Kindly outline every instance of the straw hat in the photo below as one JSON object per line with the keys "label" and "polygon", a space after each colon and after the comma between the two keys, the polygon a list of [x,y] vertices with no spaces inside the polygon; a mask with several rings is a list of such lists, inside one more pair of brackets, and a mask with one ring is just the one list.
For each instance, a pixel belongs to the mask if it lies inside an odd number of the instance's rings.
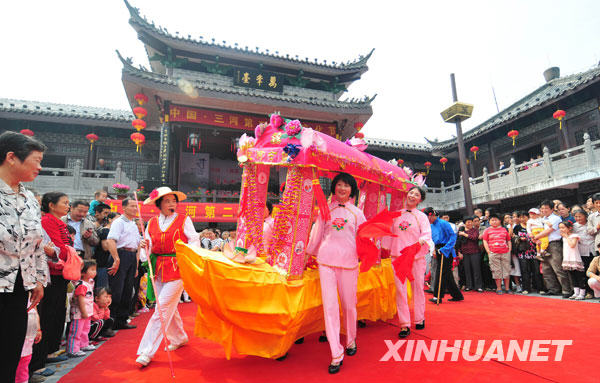
{"label": "straw hat", "polygon": [[185,194],[179,191],[174,191],[168,187],[160,187],[155,189],[150,193],[149,197],[144,201],[144,205],[152,204],[153,203],[160,198],[171,194],[177,196],[179,203],[187,198]]}

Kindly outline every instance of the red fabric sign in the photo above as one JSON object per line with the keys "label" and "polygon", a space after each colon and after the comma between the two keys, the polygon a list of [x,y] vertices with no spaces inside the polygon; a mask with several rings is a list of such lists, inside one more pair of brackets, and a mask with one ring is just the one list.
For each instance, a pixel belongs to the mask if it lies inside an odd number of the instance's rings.
{"label": "red fabric sign", "polygon": [[[228,203],[191,203],[182,202],[177,204],[177,213],[190,216],[193,222],[237,222],[237,218],[238,204]],[[140,210],[143,220],[146,222],[151,218],[160,214],[159,210],[154,204],[150,205],[143,205],[140,200]],[[122,205],[120,200],[108,200],[105,202],[111,206],[111,211],[122,213]]]}
{"label": "red fabric sign", "polygon": [[[268,117],[258,117],[250,115],[241,114],[209,110],[175,105],[171,105],[169,112],[169,120],[175,122],[188,122],[216,126],[220,126],[228,128],[253,131],[256,126],[264,122],[268,122]],[[332,124],[306,121],[302,120],[302,125],[334,137],[336,136],[336,125]]]}

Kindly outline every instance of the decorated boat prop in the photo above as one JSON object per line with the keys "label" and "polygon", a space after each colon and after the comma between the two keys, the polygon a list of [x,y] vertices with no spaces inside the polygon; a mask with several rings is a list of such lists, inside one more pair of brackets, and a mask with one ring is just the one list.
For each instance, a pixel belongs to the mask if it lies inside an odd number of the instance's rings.
{"label": "decorated boat prop", "polygon": [[[256,126],[254,138],[243,134],[239,141],[238,160],[243,168],[243,174],[235,248],[225,253],[209,251],[179,242],[176,247],[178,261],[186,290],[198,305],[195,329],[195,335],[223,344],[227,359],[233,353],[273,358],[284,356],[296,339],[324,329],[324,325],[319,278],[315,262],[305,252],[312,224],[319,213],[325,220],[329,215],[327,202],[320,180],[332,179],[339,171],[352,174],[358,181],[360,191],[357,205],[369,220],[385,209],[398,210],[403,206],[407,191],[414,184],[422,184],[422,176],[363,152],[366,146],[361,133],[345,143],[300,124],[299,120],[287,121],[277,114],[272,114],[269,123]],[[395,301],[394,273],[389,259],[384,254],[378,265],[358,274],[358,319],[390,320],[396,314]],[[274,226],[271,241],[263,246],[263,217],[271,167],[287,168],[287,175],[280,203],[274,211]]]}

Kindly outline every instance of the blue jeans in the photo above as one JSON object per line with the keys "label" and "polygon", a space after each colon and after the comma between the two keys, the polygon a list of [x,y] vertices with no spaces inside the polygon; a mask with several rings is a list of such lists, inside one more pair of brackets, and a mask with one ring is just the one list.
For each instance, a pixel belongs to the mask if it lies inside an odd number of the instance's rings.
{"label": "blue jeans", "polygon": [[108,268],[104,267],[98,267],[97,270],[97,274],[95,280],[95,288],[107,287],[109,286],[108,279],[108,271],[107,273]]}

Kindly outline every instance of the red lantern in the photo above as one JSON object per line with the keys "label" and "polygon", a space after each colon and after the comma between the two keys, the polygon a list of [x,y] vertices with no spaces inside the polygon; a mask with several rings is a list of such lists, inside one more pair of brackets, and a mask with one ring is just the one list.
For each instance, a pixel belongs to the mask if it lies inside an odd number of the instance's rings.
{"label": "red lantern", "polygon": [[94,133],[90,133],[85,136],[86,138],[90,143],[90,151],[92,150],[93,146],[93,145],[97,140],[98,142],[99,137],[95,134]]}
{"label": "red lantern", "polygon": [[145,137],[142,133],[136,132],[137,133],[133,133],[130,135],[130,139],[136,144],[136,152],[139,152],[141,147],[145,142]]}
{"label": "red lantern", "polygon": [[476,156],[478,151],[479,151],[479,147],[477,146],[472,146],[470,149],[470,150],[474,155],[475,160],[476,160]]}
{"label": "red lantern", "polygon": [[440,158],[439,162],[443,165],[443,170],[445,170],[445,165],[448,161],[449,160],[445,157],[441,157],[443,158]]}
{"label": "red lantern", "polygon": [[557,111],[553,113],[553,118],[559,120],[559,129],[562,130],[562,119],[566,116],[566,112],[563,110],[557,110]]}
{"label": "red lantern", "polygon": [[189,134],[187,142],[187,148],[189,148],[191,144],[191,146],[193,150],[193,154],[195,154],[195,149],[197,145],[198,149],[200,149],[201,144],[201,140],[198,133],[192,133],[190,134]]}
{"label": "red lantern", "polygon": [[22,129],[20,132],[21,134],[32,137],[34,136],[34,132],[32,130],[28,129]]}
{"label": "red lantern", "polygon": [[364,126],[364,123],[358,122],[354,124],[354,128],[357,132],[361,130]]}
{"label": "red lantern", "polygon": [[403,159],[399,159],[397,160],[398,166],[402,167],[401,166],[404,164],[404,160]]}
{"label": "red lantern", "polygon": [[357,132],[354,136],[355,138],[362,139],[364,138],[364,134],[359,132]]}
{"label": "red lantern", "polygon": [[141,130],[145,129],[147,125],[146,126],[146,122],[140,119],[136,119],[132,121],[132,125],[138,132]]}
{"label": "red lantern", "polygon": [[426,166],[427,171],[427,175],[429,174],[429,170],[432,165],[432,163],[428,161],[424,163],[425,168]]}
{"label": "red lantern", "polygon": [[507,133],[508,138],[509,137],[512,138],[513,142],[513,146],[515,146],[515,142],[516,138],[519,134],[520,133],[516,130],[512,130]]}
{"label": "red lantern", "polygon": [[140,106],[141,107],[135,107],[133,110],[134,115],[139,119],[142,119],[147,116],[147,112],[146,109]]}
{"label": "red lantern", "polygon": [[134,98],[138,103],[141,106],[148,102],[148,98],[145,94],[141,93],[137,93],[134,97]]}

